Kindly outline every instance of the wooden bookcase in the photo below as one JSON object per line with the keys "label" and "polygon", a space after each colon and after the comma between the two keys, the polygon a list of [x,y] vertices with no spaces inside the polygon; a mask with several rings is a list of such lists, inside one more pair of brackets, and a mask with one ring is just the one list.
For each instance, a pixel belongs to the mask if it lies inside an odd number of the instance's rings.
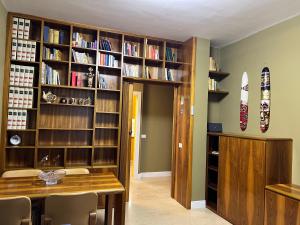
{"label": "wooden bookcase", "polygon": [[[210,90],[208,91],[209,97],[209,101],[219,101],[221,100],[229,94],[229,93],[230,92],[218,89],[216,90]],[[230,73],[219,71],[209,71],[209,78],[214,80],[220,83],[220,82],[228,76],[230,75]]]}
{"label": "wooden bookcase", "polygon": [[[107,29],[59,21],[15,13],[9,13],[7,23],[7,42],[3,100],[1,147],[1,171],[8,170],[30,168],[51,169],[81,167],[103,170],[111,170],[116,172],[119,166],[122,98],[122,81],[145,82],[179,86],[183,84],[185,79],[182,71],[191,65],[183,61],[183,43],[179,42],[128,34]],[[14,108],[8,106],[10,85],[10,70],[11,64],[34,67],[33,96],[33,107],[27,110],[27,120],[26,129],[7,129],[8,121],[8,110]],[[11,60],[13,17],[31,19],[29,40],[36,42],[36,61]],[[82,86],[74,86],[72,72],[81,73],[87,73],[90,67],[95,75],[92,87],[88,87],[85,80]],[[44,67],[50,67],[59,73],[60,84],[45,83],[43,76]],[[58,42],[45,37],[45,29],[57,30],[62,35]],[[137,65],[138,72],[136,77],[126,75],[124,71],[125,64]],[[85,42],[98,42],[95,48],[75,44],[74,37],[77,33]],[[124,49],[125,43],[136,44],[138,55],[126,54]],[[42,99],[43,93],[50,91],[58,97],[54,103],[48,103]],[[113,66],[104,64],[101,60],[101,55],[113,56],[117,63]],[[172,48],[176,50],[176,59],[171,61],[166,59],[166,48]],[[149,58],[147,54],[150,45],[159,50],[157,59]],[[68,103],[73,99],[90,98],[91,103],[87,105]],[[52,51],[59,51],[60,57],[56,59],[49,58],[44,52],[46,48]],[[9,140],[14,135],[21,136],[21,143],[17,146],[13,146]],[[153,67],[158,73],[150,76],[157,79],[150,79],[146,75],[146,67]],[[75,60],[74,54],[84,54],[90,56],[88,61]],[[111,50],[106,50],[100,43],[104,40],[111,42]],[[167,70],[173,70],[173,79],[166,80]],[[99,78],[105,79],[105,87],[99,86]],[[48,156],[48,161],[42,162],[44,156]],[[67,104],[62,102],[65,98],[69,100]]]}

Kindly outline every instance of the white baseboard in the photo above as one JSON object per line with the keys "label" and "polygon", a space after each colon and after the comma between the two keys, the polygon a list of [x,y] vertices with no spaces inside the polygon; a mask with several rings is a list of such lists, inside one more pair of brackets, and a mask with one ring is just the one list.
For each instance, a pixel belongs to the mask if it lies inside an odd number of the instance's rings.
{"label": "white baseboard", "polygon": [[167,177],[171,176],[171,171],[164,171],[160,172],[148,172],[140,173],[139,176],[140,178],[144,178],[159,177]]}
{"label": "white baseboard", "polygon": [[192,201],[191,204],[191,209],[201,209],[206,208],[206,201],[205,200],[202,200],[198,201]]}

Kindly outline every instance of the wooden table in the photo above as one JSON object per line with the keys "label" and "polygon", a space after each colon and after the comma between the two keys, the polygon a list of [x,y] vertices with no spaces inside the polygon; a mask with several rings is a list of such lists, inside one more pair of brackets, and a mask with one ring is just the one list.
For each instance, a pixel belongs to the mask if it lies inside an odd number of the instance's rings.
{"label": "wooden table", "polygon": [[112,198],[113,196],[115,201],[114,222],[115,225],[124,225],[125,221],[125,201],[124,197],[125,189],[113,173],[97,173],[99,174],[79,175],[72,175],[64,177],[61,183],[51,186],[46,186],[43,181],[36,177],[8,178],[0,178],[0,198],[3,197],[26,196],[34,200],[39,199],[43,199],[52,194],[94,192],[106,196],[105,224],[110,225],[112,221],[111,217],[112,213]]}

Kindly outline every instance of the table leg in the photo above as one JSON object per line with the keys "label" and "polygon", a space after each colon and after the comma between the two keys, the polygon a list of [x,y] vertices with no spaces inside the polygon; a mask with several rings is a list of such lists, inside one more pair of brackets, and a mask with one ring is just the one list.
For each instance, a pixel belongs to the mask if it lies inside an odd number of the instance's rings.
{"label": "table leg", "polygon": [[111,195],[106,195],[105,202],[105,225],[112,225],[112,210],[113,196]]}
{"label": "table leg", "polygon": [[118,194],[115,195],[115,201],[114,218],[114,225],[124,225],[125,223],[125,192]]}

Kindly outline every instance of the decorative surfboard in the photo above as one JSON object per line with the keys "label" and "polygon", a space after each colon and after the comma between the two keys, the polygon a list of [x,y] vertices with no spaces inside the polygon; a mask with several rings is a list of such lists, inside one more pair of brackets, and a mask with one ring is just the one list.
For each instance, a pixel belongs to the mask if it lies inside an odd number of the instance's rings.
{"label": "decorative surfboard", "polygon": [[248,121],[248,77],[247,72],[244,72],[242,76],[241,87],[241,93],[240,110],[240,129],[243,131],[245,131],[247,127]]}
{"label": "decorative surfboard", "polygon": [[260,128],[262,132],[266,132],[268,130],[270,122],[270,104],[271,98],[270,100],[271,94],[270,75],[270,71],[268,67],[264,67],[261,74],[261,94],[260,113]]}

